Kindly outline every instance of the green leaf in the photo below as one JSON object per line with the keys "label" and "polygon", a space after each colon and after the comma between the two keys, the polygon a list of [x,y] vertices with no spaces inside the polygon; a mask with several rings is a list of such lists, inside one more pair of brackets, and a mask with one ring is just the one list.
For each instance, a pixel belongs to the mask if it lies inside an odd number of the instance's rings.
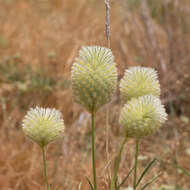
{"label": "green leaf", "polygon": [[155,181],[161,174],[160,172],[158,175],[154,177],[147,183],[142,187],[141,188],[140,190],[144,190],[144,189]]}
{"label": "green leaf", "polygon": [[132,172],[134,168],[135,167],[131,168],[131,169],[127,175],[118,186],[117,190],[121,189],[120,188],[126,181]]}
{"label": "green leaf", "polygon": [[94,188],[91,182],[90,183],[90,179],[86,176],[86,178],[91,188],[91,190],[94,190]]}
{"label": "green leaf", "polygon": [[146,167],[142,173],[138,181],[137,182],[136,186],[134,187],[137,187],[145,175],[148,171],[155,161],[157,161],[157,160],[155,157]]}

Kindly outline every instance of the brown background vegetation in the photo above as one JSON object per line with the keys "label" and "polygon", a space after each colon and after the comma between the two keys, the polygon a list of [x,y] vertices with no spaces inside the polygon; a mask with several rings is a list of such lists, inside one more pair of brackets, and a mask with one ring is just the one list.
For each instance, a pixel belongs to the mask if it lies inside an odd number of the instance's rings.
{"label": "brown background vegetation", "polygon": [[[70,73],[72,64],[81,46],[88,45],[107,45],[105,34],[105,7],[104,0],[0,0],[0,128],[0,190],[27,190],[44,189],[44,185],[42,169],[42,160],[39,147],[24,137],[21,127],[22,119],[28,109],[35,106],[54,107],[62,111],[66,126],[65,134],[63,140],[51,144],[48,148],[47,162],[48,166],[48,175],[52,184],[59,189],[76,189],[81,181],[83,189],[89,189],[85,176],[92,178],[90,150],[90,119],[88,113],[78,105],[72,102],[71,79]],[[172,163],[176,163],[190,172],[190,31],[190,2],[186,0],[111,0],[111,45],[118,68],[119,79],[123,76],[124,70],[130,66],[140,65],[153,67],[158,70],[162,91],[161,97],[169,115],[167,122],[157,134],[142,141],[140,148],[141,157],[139,173],[149,160],[156,156],[160,160],[146,177],[146,181],[161,170],[162,174],[155,184],[157,190],[164,185],[170,187],[175,186],[179,189],[190,189],[190,177],[180,170],[173,167]],[[107,161],[106,148],[105,107],[98,112],[96,120],[96,150],[98,181],[99,189],[108,189],[111,165],[109,161],[114,159],[122,140],[118,123],[119,112],[121,105],[119,99],[118,92],[110,106],[109,157]],[[129,170],[134,162],[133,158],[135,145],[133,140],[128,140],[122,157],[119,177],[120,181]],[[131,177],[124,187],[125,188],[132,185]]]}

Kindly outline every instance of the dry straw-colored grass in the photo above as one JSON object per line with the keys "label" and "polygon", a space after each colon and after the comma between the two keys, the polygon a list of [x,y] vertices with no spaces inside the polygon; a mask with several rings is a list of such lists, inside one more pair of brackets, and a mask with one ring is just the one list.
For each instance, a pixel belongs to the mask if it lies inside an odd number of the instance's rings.
{"label": "dry straw-colored grass", "polygon": [[[97,0],[48,0],[0,0],[0,64],[2,65],[15,60],[21,64],[16,70],[22,76],[26,65],[31,65],[36,71],[40,67],[46,71],[46,75],[50,76],[59,81],[63,78],[68,84],[64,89],[57,85],[47,93],[37,88],[27,92],[21,93],[17,82],[13,80],[8,81],[5,74],[1,72],[0,81],[0,95],[1,99],[0,114],[0,190],[27,190],[44,189],[42,161],[39,147],[31,142],[25,139],[21,127],[22,118],[28,108],[35,105],[55,107],[62,111],[66,126],[65,136],[63,140],[52,144],[48,148],[47,160],[50,183],[54,184],[60,190],[64,189],[75,190],[80,182],[82,182],[82,189],[89,189],[85,176],[92,177],[90,151],[90,119],[88,114],[79,106],[73,103],[71,98],[70,75],[71,66],[78,53],[78,49],[84,45],[99,45],[106,46],[105,29],[105,7],[103,1]],[[190,160],[187,151],[190,146],[190,122],[188,118],[190,114],[190,91],[189,87],[190,75],[190,58],[188,53],[190,49],[190,38],[188,24],[184,18],[189,16],[190,1],[168,1],[171,5],[165,3],[164,10],[157,9],[156,17],[152,18],[146,1],[135,6],[123,0],[111,2],[111,45],[119,71],[119,79],[123,74],[125,69],[130,66],[139,65],[155,67],[159,72],[162,89],[162,99],[165,104],[170,115],[167,123],[158,134],[142,141],[140,148],[141,155],[147,159],[140,161],[139,173],[147,162],[156,155],[160,160],[146,177],[146,180],[161,170],[163,174],[156,183],[157,187],[163,184],[173,185],[177,184],[182,187],[190,188],[189,177],[178,171],[168,163],[175,161],[180,165],[190,171]],[[104,190],[108,189],[109,178],[108,171],[109,165],[106,159],[106,152],[105,107],[98,112],[96,123],[96,147],[98,182],[99,189]],[[110,160],[114,158],[122,141],[118,121],[120,107],[119,102],[119,94],[118,92],[111,105],[110,119],[109,146]],[[130,139],[125,147],[121,162],[119,181],[125,176],[133,164],[134,146],[134,141]],[[124,187],[132,184],[131,177]],[[165,11],[163,19],[158,15]]]}

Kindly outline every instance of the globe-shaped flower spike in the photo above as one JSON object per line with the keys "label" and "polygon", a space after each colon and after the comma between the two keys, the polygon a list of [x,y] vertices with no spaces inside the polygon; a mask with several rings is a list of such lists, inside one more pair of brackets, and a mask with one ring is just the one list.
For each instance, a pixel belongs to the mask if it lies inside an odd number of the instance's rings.
{"label": "globe-shaped flower spike", "polygon": [[114,57],[110,49],[102,47],[94,46],[81,47],[83,48],[79,51],[79,55],[72,67],[72,83],[73,97],[74,101],[83,106],[91,113],[96,112],[100,107],[109,102],[112,98],[116,89],[117,81],[117,71],[116,66],[114,62]]}
{"label": "globe-shaped flower spike", "polygon": [[37,108],[32,108],[29,110],[24,118],[22,125],[23,130],[26,136],[28,137],[34,141],[42,147],[44,147],[51,142],[62,136],[64,129],[64,122],[62,118],[61,112],[55,109],[46,108],[35,107]]}
{"label": "globe-shaped flower spike", "polygon": [[157,72],[152,68],[136,66],[137,67],[131,67],[127,70],[126,70],[123,78],[121,79],[120,84],[121,100],[125,103],[132,98],[139,97],[145,95],[152,95],[158,97],[160,96],[160,85],[158,79]]}
{"label": "globe-shaped flower spike", "polygon": [[133,98],[126,104],[124,106],[121,112],[120,117],[120,123],[122,127],[124,127],[125,132],[128,137],[139,138],[145,137],[146,136],[152,134],[158,130],[160,126],[164,123],[167,118],[167,115],[164,107],[161,103],[160,99],[157,98],[151,95],[146,95],[138,98]]}

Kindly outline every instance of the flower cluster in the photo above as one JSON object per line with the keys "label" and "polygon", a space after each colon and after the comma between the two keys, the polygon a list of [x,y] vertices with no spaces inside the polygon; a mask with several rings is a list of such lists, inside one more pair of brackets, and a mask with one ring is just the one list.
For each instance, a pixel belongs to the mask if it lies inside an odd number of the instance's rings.
{"label": "flower cluster", "polygon": [[125,132],[128,137],[141,138],[154,133],[163,124],[167,117],[166,111],[159,98],[160,94],[160,85],[158,79],[157,73],[154,69],[150,68],[142,67],[132,67],[125,71],[125,76],[121,79],[120,86],[121,96],[123,101],[125,104],[121,111],[120,118],[120,123],[124,128]]}
{"label": "flower cluster", "polygon": [[[138,67],[131,67],[125,71],[124,77],[120,80],[120,86],[121,98],[125,104],[121,111],[120,120],[119,118],[120,123],[125,129],[127,136],[140,138],[148,135],[156,131],[166,119],[167,115],[164,108],[159,99],[160,93],[160,85],[158,79],[157,72],[151,68],[136,66]],[[117,72],[116,65],[114,61],[114,57],[110,49],[97,46],[82,47],[79,53],[79,55],[72,67],[72,88],[74,101],[80,104],[87,109],[90,113],[94,113],[102,106],[110,101],[113,96],[116,89],[117,81]],[[31,109],[24,118],[23,125],[24,134],[42,146],[44,146],[55,139],[61,136],[64,128],[64,123],[61,117],[61,113],[54,109],[47,109],[36,107],[35,109]]]}
{"label": "flower cluster", "polygon": [[116,89],[117,81],[117,71],[116,66],[114,62],[114,57],[110,49],[102,47],[94,46],[87,46],[89,47],[84,47],[80,50],[79,55],[72,67],[72,83],[73,97],[74,101],[86,108],[90,113],[95,112],[102,106],[107,103],[111,100]]}
{"label": "flower cluster", "polygon": [[62,118],[61,114],[58,110],[54,109],[46,108],[48,109],[37,107],[36,108],[32,108],[29,110],[24,118],[22,125],[23,130],[26,136],[33,140],[34,141],[42,147],[44,147],[51,142],[62,136],[64,129],[64,122]]}
{"label": "flower cluster", "polygon": [[[111,185],[111,190],[117,185],[117,176],[122,151],[127,138],[128,137],[136,138],[136,152],[134,172],[134,184],[133,189],[135,190],[140,181],[136,182],[136,176],[138,156],[138,144],[139,138],[142,138],[152,134],[157,131],[167,118],[166,111],[159,98],[160,96],[160,85],[158,79],[157,73],[153,68],[139,67],[132,67],[125,71],[124,77],[121,79],[120,86],[121,98],[124,104],[120,116],[119,121],[125,132],[125,138],[115,162],[114,163],[114,176]],[[96,175],[95,148],[95,112],[108,102],[110,102],[116,90],[117,82],[117,70],[113,55],[110,49],[97,46],[82,47],[72,67],[72,84],[73,98],[75,102],[83,106],[87,111],[91,113],[92,139],[92,161],[94,185],[89,181],[92,189],[97,190]],[[64,131],[64,122],[60,112],[55,109],[35,107],[29,110],[23,120],[22,127],[25,134],[28,137],[38,144],[42,149],[43,160],[44,164],[44,175],[47,187],[47,190],[50,189],[46,172],[45,147],[51,142],[61,137]],[[144,174],[148,171],[147,167]]]}

